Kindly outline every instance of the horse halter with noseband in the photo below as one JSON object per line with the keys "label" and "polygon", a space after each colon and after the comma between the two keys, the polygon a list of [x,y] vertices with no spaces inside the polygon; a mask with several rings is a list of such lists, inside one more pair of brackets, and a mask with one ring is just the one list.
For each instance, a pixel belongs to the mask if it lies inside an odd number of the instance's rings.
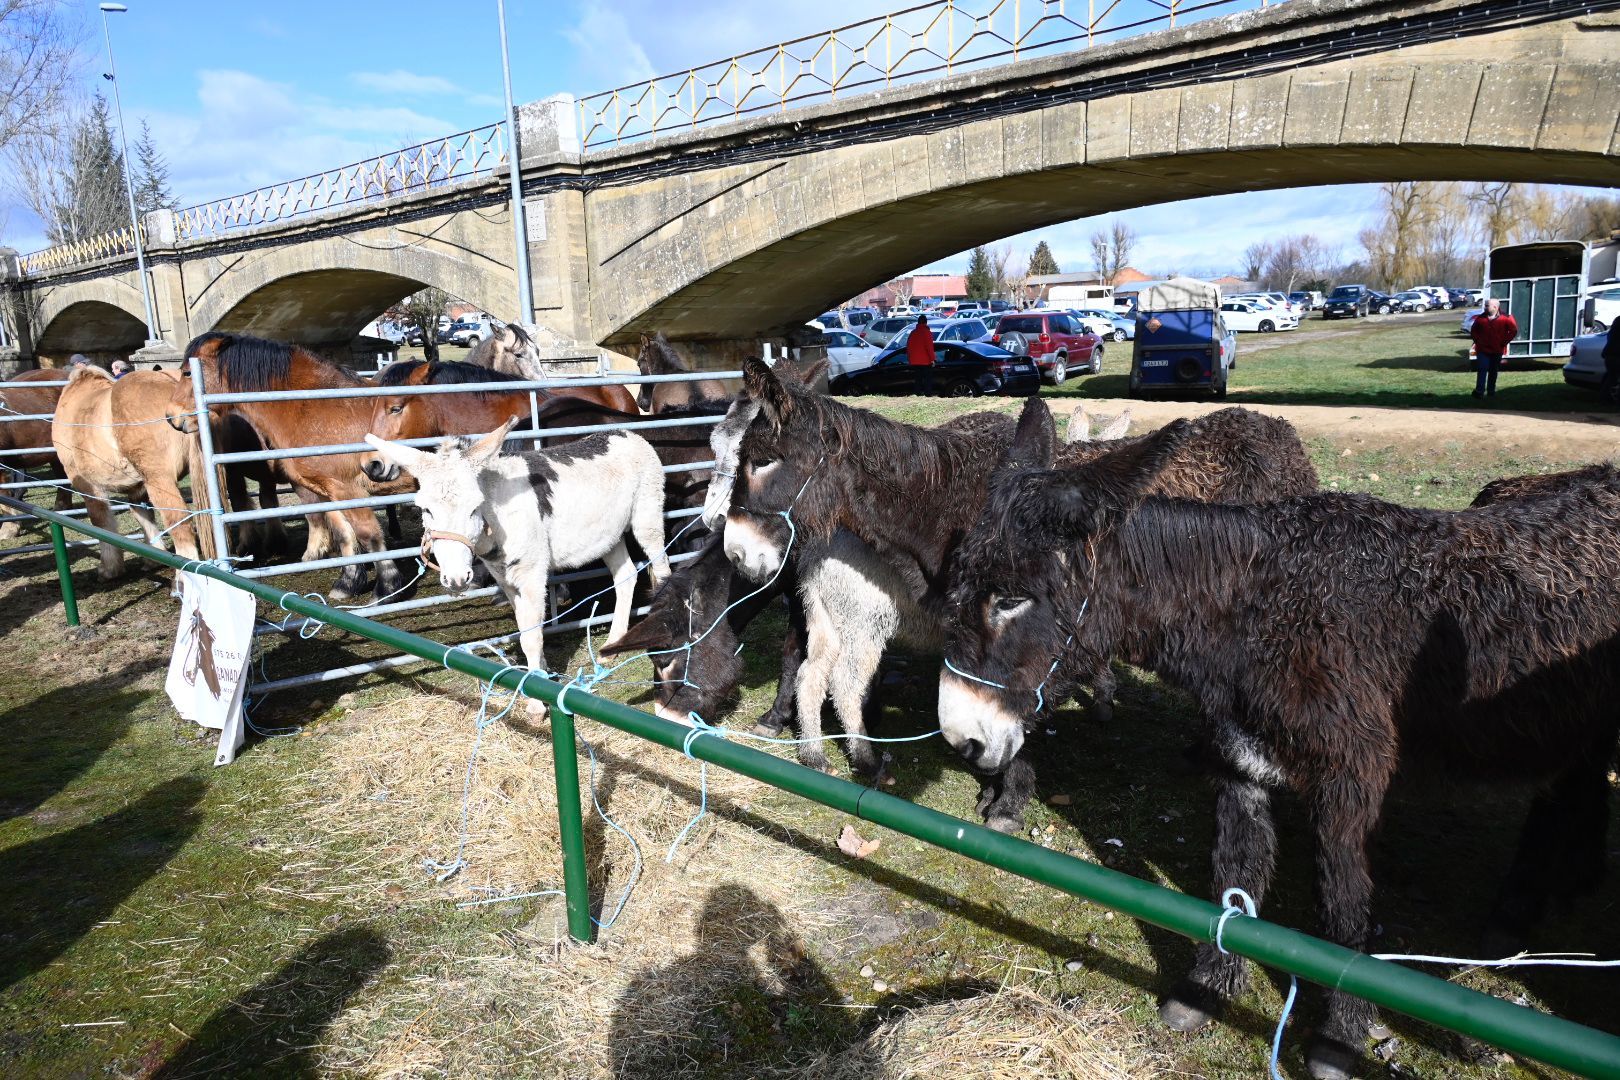
{"label": "horse halter with noseband", "polygon": [[420,556],[426,566],[442,573],[442,568],[432,559],[431,548],[433,541],[441,539],[459,543],[467,547],[472,555],[476,556],[473,540],[463,534],[452,532],[428,529],[424,531],[420,547]]}

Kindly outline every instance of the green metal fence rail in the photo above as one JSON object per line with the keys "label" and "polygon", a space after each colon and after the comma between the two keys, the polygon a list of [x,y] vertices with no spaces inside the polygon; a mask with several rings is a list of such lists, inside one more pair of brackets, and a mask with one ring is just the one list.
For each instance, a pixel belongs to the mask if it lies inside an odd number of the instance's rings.
{"label": "green metal fence rail", "polygon": [[[0,496],[0,503],[171,567],[188,569],[250,593],[268,603],[401,650],[550,705],[564,862],[564,887],[571,935],[582,942],[592,939],[573,714],[584,716],[680,753],[688,747],[691,756],[897,832],[1099,904],[1203,943],[1214,940],[1222,910],[1219,906],[800,765],[734,741],[705,734],[693,738],[691,729],[626,706],[298,596],[207,564],[199,564],[9,497]],[[1229,918],[1221,939],[1227,950],[1325,987],[1336,988],[1411,1017],[1581,1075],[1620,1079],[1620,1037],[1521,1006],[1257,918]],[[62,576],[63,594],[72,610],[72,580]]]}

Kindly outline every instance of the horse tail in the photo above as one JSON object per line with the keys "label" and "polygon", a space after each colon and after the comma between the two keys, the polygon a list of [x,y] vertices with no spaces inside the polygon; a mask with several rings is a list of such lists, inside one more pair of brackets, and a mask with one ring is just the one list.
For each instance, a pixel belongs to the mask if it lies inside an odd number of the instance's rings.
{"label": "horse tail", "polygon": [[198,431],[179,436],[186,440],[187,467],[191,480],[190,508],[197,513],[189,521],[196,535],[198,549],[202,558],[208,560],[218,558],[220,554],[216,551],[212,524],[209,520],[206,471],[201,450],[200,427]]}

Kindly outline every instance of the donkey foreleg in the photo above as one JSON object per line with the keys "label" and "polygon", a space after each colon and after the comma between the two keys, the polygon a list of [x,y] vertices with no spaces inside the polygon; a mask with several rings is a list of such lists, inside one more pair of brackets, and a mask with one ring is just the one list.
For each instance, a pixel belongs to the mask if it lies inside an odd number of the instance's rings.
{"label": "donkey foreleg", "polygon": [[807,633],[803,603],[795,587],[790,587],[783,595],[788,609],[787,631],[784,637],[781,672],[776,697],[770,709],[755,722],[755,733],[773,737],[795,723],[795,698],[799,670],[805,659]]}
{"label": "donkey foreleg", "polygon": [[866,738],[865,703],[875,683],[885,644],[875,636],[859,634],[845,636],[832,667],[829,688],[834,709],[846,737],[846,749],[853,769],[859,774],[869,776],[878,772],[879,758],[871,742]]}
{"label": "donkey foreleg", "polygon": [[[504,575],[495,575],[512,602],[517,624],[519,643],[527,668],[541,672],[547,672],[543,632],[546,615],[547,577],[545,570],[530,571],[522,580],[508,581]],[[528,714],[535,717],[544,715],[546,708],[544,702],[530,698],[527,703]]]}
{"label": "donkey foreleg", "polygon": [[[1216,777],[1216,834],[1212,860],[1213,894],[1218,898],[1229,888],[1241,888],[1254,900],[1258,914],[1274,869],[1276,840],[1268,790],[1255,781],[1224,771]],[[1247,962],[1239,955],[1222,952],[1214,943],[1199,945],[1193,970],[1168,996],[1159,1009],[1162,1020],[1175,1031],[1193,1031],[1214,1018],[1230,998],[1241,992],[1247,982]]]}
{"label": "donkey foreleg", "polygon": [[840,644],[836,630],[828,613],[819,599],[808,597],[805,601],[807,629],[805,657],[797,672],[796,698],[801,742],[798,751],[799,761],[805,766],[831,772],[821,740],[822,730],[822,710],[827,698],[833,666],[837,662]]}
{"label": "donkey foreleg", "polygon": [[1026,741],[1002,773],[985,778],[976,810],[984,817],[989,828],[1014,836],[1023,830],[1028,802],[1035,791],[1035,772],[1031,759],[1030,744]]}
{"label": "donkey foreleg", "polygon": [[614,594],[614,607],[607,644],[610,645],[624,636],[628,629],[633,603],[633,595],[635,586],[636,568],[624,541],[620,541],[602,557],[611,577]]}

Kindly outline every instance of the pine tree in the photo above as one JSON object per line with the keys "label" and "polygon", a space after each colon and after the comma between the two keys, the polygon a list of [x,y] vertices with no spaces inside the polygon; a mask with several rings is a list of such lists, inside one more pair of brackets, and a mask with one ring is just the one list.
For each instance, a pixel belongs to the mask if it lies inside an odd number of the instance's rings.
{"label": "pine tree", "polygon": [[984,246],[972,248],[966,279],[966,290],[968,298],[986,300],[991,297],[996,287],[995,272],[988,252]]}
{"label": "pine tree", "polygon": [[109,108],[105,99],[96,95],[73,134],[69,157],[70,174],[65,185],[63,204],[56,208],[53,239],[58,241],[83,239],[128,226],[129,218],[122,160],[113,138]]}
{"label": "pine tree", "polygon": [[1029,276],[1044,275],[1054,275],[1061,272],[1059,267],[1046,241],[1041,240],[1031,254],[1027,273]]}
{"label": "pine tree", "polygon": [[143,118],[140,136],[135,147],[137,184],[134,192],[137,210],[143,214],[159,209],[176,209],[178,204],[169,186],[169,167],[154,142],[149,125]]}

